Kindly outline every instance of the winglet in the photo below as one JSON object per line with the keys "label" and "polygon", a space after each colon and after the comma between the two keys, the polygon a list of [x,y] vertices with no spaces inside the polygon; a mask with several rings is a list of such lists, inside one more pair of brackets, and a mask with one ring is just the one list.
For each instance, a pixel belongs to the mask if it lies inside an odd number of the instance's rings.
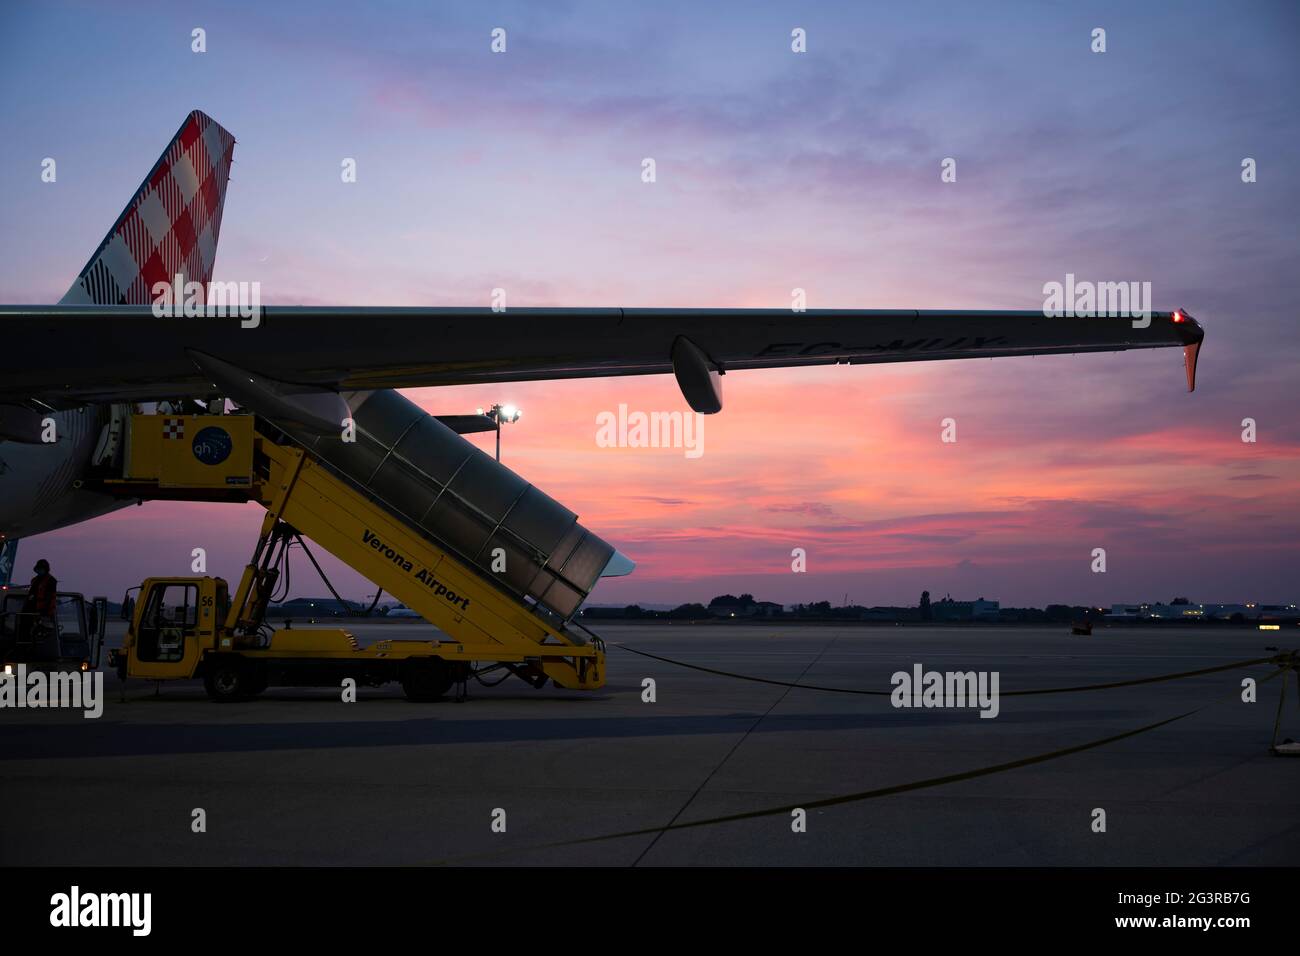
{"label": "winglet", "polygon": [[1198,322],[1183,309],[1176,309],[1170,315],[1171,322],[1182,330],[1180,336],[1184,343],[1184,362],[1189,392],[1194,392],[1195,386],[1195,379],[1199,350],[1204,337],[1204,331]]}
{"label": "winglet", "polygon": [[1195,387],[1195,379],[1199,350],[1202,342],[1198,341],[1184,345],[1184,356],[1185,368],[1189,392],[1193,392]]}

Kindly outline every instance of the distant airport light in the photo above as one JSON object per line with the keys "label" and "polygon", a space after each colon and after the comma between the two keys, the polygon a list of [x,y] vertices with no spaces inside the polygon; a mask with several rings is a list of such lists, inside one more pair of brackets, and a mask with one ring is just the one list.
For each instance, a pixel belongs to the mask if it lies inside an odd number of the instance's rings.
{"label": "distant airport light", "polygon": [[477,411],[481,414],[485,414],[496,423],[496,460],[500,462],[501,423],[515,423],[520,419],[522,412],[520,408],[512,404],[497,404],[493,405],[485,411],[481,408]]}
{"label": "distant airport light", "polygon": [[1274,624],[1260,624],[1259,627],[1260,630],[1266,630],[1271,631],[1276,630],[1280,630],[1280,625]]}

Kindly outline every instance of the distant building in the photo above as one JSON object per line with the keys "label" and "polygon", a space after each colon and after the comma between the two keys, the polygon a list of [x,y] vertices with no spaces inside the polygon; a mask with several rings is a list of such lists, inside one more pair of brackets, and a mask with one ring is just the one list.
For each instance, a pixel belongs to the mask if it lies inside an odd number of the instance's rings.
{"label": "distant building", "polygon": [[1209,618],[1206,605],[1192,604],[1184,599],[1177,599],[1171,603],[1113,604],[1109,613],[1105,615],[1107,620],[1195,620]]}
{"label": "distant building", "polygon": [[745,618],[762,617],[767,618],[780,616],[784,610],[784,606],[778,603],[752,600],[742,603],[718,603],[716,599],[708,608],[709,614],[715,617],[724,618]]}
{"label": "distant building", "polygon": [[1251,621],[1285,619],[1294,619],[1300,616],[1300,607],[1294,604],[1284,605],[1267,605],[1254,603],[1220,604],[1192,603],[1184,598],[1177,598],[1169,603],[1113,604],[1105,619],[1113,621],[1135,620],[1182,621],[1209,620],[1224,621]]}
{"label": "distant building", "polygon": [[930,606],[934,621],[998,621],[1001,602],[985,600],[983,596],[973,601],[955,601],[949,595]]}
{"label": "distant building", "polygon": [[1143,611],[1148,605],[1124,604],[1113,604],[1109,613],[1105,614],[1106,620],[1137,620],[1144,616]]}
{"label": "distant building", "polygon": [[1300,618],[1300,607],[1295,604],[1279,605],[1271,605],[1252,603],[1244,604],[1212,604],[1200,605],[1205,609],[1207,617],[1218,620],[1248,620],[1252,621],[1289,620]]}

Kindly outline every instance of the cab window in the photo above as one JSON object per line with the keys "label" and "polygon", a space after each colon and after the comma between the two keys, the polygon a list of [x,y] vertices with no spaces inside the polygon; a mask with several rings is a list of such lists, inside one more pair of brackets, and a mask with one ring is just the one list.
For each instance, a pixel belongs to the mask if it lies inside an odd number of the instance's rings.
{"label": "cab window", "polygon": [[180,661],[184,658],[186,640],[192,639],[197,623],[197,586],[192,584],[167,584],[154,587],[150,593],[140,626],[137,655],[141,661],[154,662]]}

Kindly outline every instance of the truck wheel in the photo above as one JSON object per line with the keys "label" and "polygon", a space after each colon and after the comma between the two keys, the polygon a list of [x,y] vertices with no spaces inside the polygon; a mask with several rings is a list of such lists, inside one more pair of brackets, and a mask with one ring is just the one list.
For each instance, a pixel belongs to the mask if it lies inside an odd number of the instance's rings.
{"label": "truck wheel", "polygon": [[252,692],[251,680],[247,669],[238,660],[228,659],[208,660],[205,664],[204,686],[207,693],[211,699],[222,702],[238,700],[250,696]]}
{"label": "truck wheel", "polygon": [[429,702],[442,698],[452,686],[453,680],[451,669],[444,661],[434,660],[409,663],[402,674],[401,682],[406,698],[416,702]]}

